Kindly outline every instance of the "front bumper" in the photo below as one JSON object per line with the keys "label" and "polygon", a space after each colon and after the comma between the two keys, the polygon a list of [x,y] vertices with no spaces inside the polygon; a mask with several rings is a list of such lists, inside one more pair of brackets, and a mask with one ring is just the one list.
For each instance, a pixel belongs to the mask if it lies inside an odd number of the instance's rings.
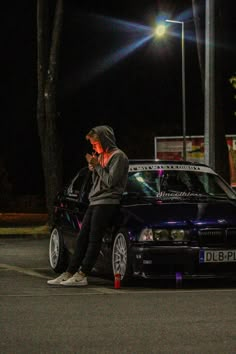
{"label": "front bumper", "polygon": [[207,278],[236,278],[236,262],[226,263],[200,263],[199,258],[200,247],[180,246],[157,246],[141,245],[143,246],[133,245],[132,250],[132,262],[133,276],[137,277],[153,279],[176,279],[179,273],[182,279]]}

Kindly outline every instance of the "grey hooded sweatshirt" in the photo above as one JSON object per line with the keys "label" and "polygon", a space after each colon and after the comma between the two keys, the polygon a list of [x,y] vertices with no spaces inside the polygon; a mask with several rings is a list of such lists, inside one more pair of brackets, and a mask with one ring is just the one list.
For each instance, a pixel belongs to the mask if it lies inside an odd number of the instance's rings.
{"label": "grey hooded sweatshirt", "polygon": [[[113,130],[111,127],[103,125],[93,128],[93,130],[99,137],[102,146],[105,151],[105,153],[100,154],[98,158],[99,163],[94,169],[92,177],[93,181],[93,185],[89,194],[90,205],[111,204],[119,204],[121,198],[126,186],[128,174],[128,168],[129,164],[128,159],[125,153],[116,146],[116,142]],[[109,158],[105,161],[104,157],[108,157]]]}

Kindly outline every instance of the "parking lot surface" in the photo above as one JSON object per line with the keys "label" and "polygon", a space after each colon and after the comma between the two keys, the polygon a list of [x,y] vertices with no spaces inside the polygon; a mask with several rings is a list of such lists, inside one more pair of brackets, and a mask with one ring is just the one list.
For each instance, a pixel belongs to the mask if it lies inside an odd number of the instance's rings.
{"label": "parking lot surface", "polygon": [[170,282],[135,282],[126,287],[119,289],[114,289],[113,280],[100,277],[89,277],[89,286],[81,288],[65,288],[47,285],[46,280],[55,276],[48,264],[48,237],[39,238],[23,237],[6,238],[0,237],[0,274],[1,278],[0,293],[0,321],[1,331],[0,352],[7,353],[145,353],[235,353],[236,343],[236,289],[234,283],[198,282],[190,282],[184,283],[182,289],[176,289],[175,284]]}

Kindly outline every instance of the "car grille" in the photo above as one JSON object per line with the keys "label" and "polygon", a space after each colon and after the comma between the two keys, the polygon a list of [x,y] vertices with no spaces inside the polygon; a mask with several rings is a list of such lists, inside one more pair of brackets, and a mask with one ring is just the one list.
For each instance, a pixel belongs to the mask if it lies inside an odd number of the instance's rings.
{"label": "car grille", "polygon": [[198,231],[199,239],[200,246],[228,246],[226,245],[232,246],[236,246],[236,229],[234,228],[221,229],[215,228],[208,228],[206,229],[201,229]]}
{"label": "car grille", "polygon": [[233,245],[236,245],[236,229],[232,228],[228,228],[227,230],[226,228],[226,232],[227,242]]}

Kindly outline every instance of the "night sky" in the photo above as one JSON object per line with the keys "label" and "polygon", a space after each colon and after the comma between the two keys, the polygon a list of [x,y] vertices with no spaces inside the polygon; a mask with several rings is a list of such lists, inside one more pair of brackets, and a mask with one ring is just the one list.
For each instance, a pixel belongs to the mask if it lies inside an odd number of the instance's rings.
{"label": "night sky", "polygon": [[[80,5],[78,1],[66,0],[60,57],[58,95],[59,129],[63,139],[64,159],[64,175],[65,183],[84,163],[84,156],[88,148],[84,136],[94,125],[109,124],[115,129],[118,146],[126,151],[129,157],[153,158],[154,154],[153,136],[181,135],[182,123],[181,88],[181,55],[180,38],[176,36],[158,41],[153,38],[123,57],[124,50],[148,34],[147,28],[153,25],[158,14],[164,11],[170,14],[170,19],[185,20],[186,40],[185,39],[186,76],[187,135],[202,135],[204,131],[203,98],[196,49],[195,34],[190,1],[153,0],[137,1],[129,0],[116,2],[106,1],[100,2],[90,0],[87,5]],[[15,194],[35,194],[43,192],[43,183],[40,148],[36,117],[37,81],[36,2],[30,0],[14,4],[4,5],[2,27],[1,83],[2,108],[0,128],[0,160],[6,169]],[[234,92],[228,81],[236,71],[235,36],[236,18],[233,1],[228,1],[225,13],[227,17],[227,25],[224,29],[224,43],[219,43],[224,54],[222,97],[225,113],[226,134],[236,134],[235,118],[233,114],[235,109]],[[176,27],[172,30],[177,32],[181,29]]]}

